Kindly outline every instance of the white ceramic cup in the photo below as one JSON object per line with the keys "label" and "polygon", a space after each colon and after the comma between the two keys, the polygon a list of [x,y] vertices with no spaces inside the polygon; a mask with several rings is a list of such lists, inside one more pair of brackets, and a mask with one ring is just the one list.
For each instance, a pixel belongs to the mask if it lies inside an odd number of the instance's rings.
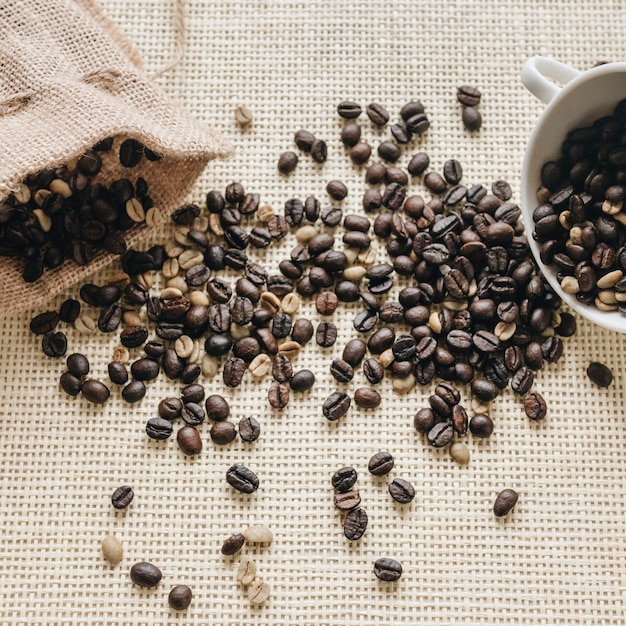
{"label": "white ceramic cup", "polygon": [[557,160],[561,154],[561,146],[568,132],[578,127],[589,125],[599,118],[611,113],[618,102],[626,97],[626,63],[607,63],[582,72],[551,58],[543,57],[532,57],[524,64],[521,74],[522,83],[530,92],[547,105],[541,115],[529,139],[522,166],[521,183],[521,207],[530,247],[538,265],[553,288],[568,305],[582,316],[601,326],[620,332],[626,332],[626,317],[618,311],[610,312],[601,311],[594,306],[580,303],[574,295],[563,292],[556,277],[556,268],[542,264],[539,253],[539,246],[533,238],[534,223],[531,216],[538,203],[536,193],[541,184],[540,174],[542,166],[548,161]]}

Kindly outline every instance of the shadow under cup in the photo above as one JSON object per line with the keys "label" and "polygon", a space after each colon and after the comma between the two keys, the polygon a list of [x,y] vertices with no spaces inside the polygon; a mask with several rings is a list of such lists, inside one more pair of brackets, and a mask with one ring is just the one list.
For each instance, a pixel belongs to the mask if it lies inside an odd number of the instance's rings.
{"label": "shadow under cup", "polygon": [[539,245],[533,238],[534,223],[531,216],[538,203],[536,193],[541,184],[541,169],[546,162],[559,159],[562,155],[561,148],[568,132],[577,128],[591,125],[600,118],[612,114],[615,107],[621,100],[626,98],[626,63],[611,63],[596,67],[581,74],[567,83],[547,105],[532,133],[528,142],[522,168],[521,187],[522,212],[529,244],[537,263],[553,288],[571,308],[600,326],[621,332],[626,332],[626,316],[617,311],[613,312],[600,311],[594,306],[581,303],[572,295],[563,292],[556,277],[557,271],[556,266],[546,266],[540,260]]}

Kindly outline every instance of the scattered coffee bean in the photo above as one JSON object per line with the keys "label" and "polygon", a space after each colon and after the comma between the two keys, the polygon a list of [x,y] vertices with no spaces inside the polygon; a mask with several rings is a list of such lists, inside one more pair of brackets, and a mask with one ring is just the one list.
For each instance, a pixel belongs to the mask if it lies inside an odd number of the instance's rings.
{"label": "scattered coffee bean", "polygon": [[347,491],[343,492],[336,492],[333,499],[335,507],[341,510],[346,511],[352,510],[360,505],[361,501],[360,495],[358,491]]}
{"label": "scattered coffee bean", "polygon": [[406,504],[411,502],[416,495],[415,490],[412,484],[404,479],[400,478],[396,478],[389,484],[388,489],[391,496],[395,501],[401,504]]}
{"label": "scattered coffee bean", "polygon": [[379,580],[386,582],[395,582],[400,579],[402,572],[402,565],[397,561],[390,558],[379,558],[374,565],[374,573]]}
{"label": "scattered coffee bean", "polygon": [[103,404],[110,398],[110,391],[108,387],[98,380],[93,379],[89,379],[82,384],[81,391],[82,394],[85,399],[94,404]]}
{"label": "scattered coffee bean", "polygon": [[251,584],[254,580],[256,576],[257,567],[255,561],[254,561],[248,557],[243,557],[240,562],[237,573],[237,580],[242,586],[246,587]]}
{"label": "scattered coffee bean", "polygon": [[250,585],[248,588],[248,598],[252,605],[260,605],[266,602],[269,598],[271,594],[271,588],[268,582],[256,578]]}
{"label": "scattered coffee bean", "polygon": [[471,106],[468,106],[463,108],[462,115],[462,121],[466,129],[470,131],[477,131],[481,128],[482,124],[482,117],[480,113],[476,108]]}
{"label": "scattered coffee bean", "polygon": [[116,488],[111,497],[111,500],[113,507],[119,510],[124,509],[128,507],[132,501],[134,497],[134,492],[131,486],[124,485]]}
{"label": "scattered coffee bean", "polygon": [[494,429],[494,424],[492,420],[488,415],[478,413],[472,417],[469,422],[469,428],[471,433],[475,436],[481,438],[486,438],[490,437]]}
{"label": "scattered coffee bean", "polygon": [[259,486],[259,479],[255,473],[244,465],[236,464],[229,468],[226,474],[226,479],[229,485],[241,493],[250,494],[256,491]]}
{"label": "scattered coffee bean", "polygon": [[331,393],[325,401],[322,408],[324,416],[330,421],[336,421],[345,415],[349,410],[351,403],[351,399],[345,392],[336,391]]}
{"label": "scattered coffee bean", "polygon": [[587,368],[586,372],[589,379],[600,388],[605,388],[610,386],[613,380],[613,374],[610,368],[604,364],[599,362],[592,362]]}
{"label": "scattered coffee bean", "polygon": [[169,438],[173,432],[173,428],[171,422],[165,419],[159,417],[157,418],[151,418],[146,425],[146,433],[151,439],[158,440],[164,440]]}
{"label": "scattered coffee bean", "polygon": [[427,436],[429,443],[434,447],[439,448],[447,446],[452,441],[454,434],[454,429],[452,425],[446,422],[437,423],[428,431]]}
{"label": "scattered coffee bean", "polygon": [[353,487],[357,480],[358,476],[357,471],[352,467],[347,466],[337,470],[333,475],[331,479],[332,485],[337,492],[347,492]]}
{"label": "scattered coffee bean", "polygon": [[227,538],[223,543],[221,548],[221,552],[223,555],[230,556],[235,554],[240,551],[243,546],[245,542],[245,536],[241,533],[237,533]]}
{"label": "scattered coffee bean", "polygon": [[379,393],[375,390],[370,388],[362,387],[355,390],[354,395],[355,404],[362,408],[375,408],[380,406],[382,399]]}
{"label": "scattered coffee bean", "polygon": [[290,380],[289,384],[292,390],[298,392],[302,392],[310,389],[315,383],[315,375],[311,371],[307,369],[303,369],[295,373]]}
{"label": "scattered coffee bean", "polygon": [[457,100],[464,106],[475,107],[479,104],[481,99],[481,95],[480,91],[476,88],[472,86],[468,85],[463,85],[457,89]]}
{"label": "scattered coffee bean", "polygon": [[177,585],[171,589],[168,598],[168,604],[173,610],[184,611],[190,606],[193,596],[191,589],[186,585]]}
{"label": "scattered coffee bean", "polygon": [[298,162],[298,158],[297,154],[291,151],[286,151],[280,155],[278,162],[278,169],[280,173],[287,175],[291,173],[296,169]]}
{"label": "scattered coffee bean", "polygon": [[246,443],[251,443],[255,441],[259,438],[261,430],[260,424],[256,418],[252,416],[241,419],[238,425],[239,434],[242,440]]}
{"label": "scattered coffee bean", "polygon": [[193,456],[199,454],[202,450],[202,441],[199,432],[192,426],[184,426],[177,431],[177,442],[184,455]]}
{"label": "scattered coffee bean", "polygon": [[362,109],[360,105],[355,102],[346,100],[339,103],[337,107],[337,111],[340,117],[347,119],[354,119],[360,116]]}
{"label": "scattered coffee bean", "polygon": [[368,469],[370,473],[376,476],[382,476],[388,474],[394,466],[395,462],[393,457],[389,452],[383,451],[375,454],[371,457],[368,463]]}
{"label": "scattered coffee bean", "polygon": [[343,523],[344,536],[351,541],[356,541],[360,539],[366,531],[368,523],[368,517],[366,511],[361,508],[356,508],[349,511],[346,516]]}
{"label": "scattered coffee bean", "polygon": [[143,561],[134,564],[130,570],[130,577],[133,583],[141,587],[150,588],[155,587],[160,581],[162,577],[161,571],[154,565],[148,562]]}
{"label": "scattered coffee bean", "polygon": [[289,388],[286,384],[274,382],[270,386],[268,393],[268,400],[271,407],[277,410],[282,410],[288,405],[290,397],[290,392]]}
{"label": "scattered coffee bean", "polygon": [[210,429],[209,434],[213,442],[219,445],[227,445],[234,441],[237,435],[237,430],[234,424],[228,421],[220,421],[213,424]]}
{"label": "scattered coffee bean", "polygon": [[537,392],[528,393],[524,398],[524,409],[527,416],[534,421],[539,421],[544,419],[547,414],[547,405],[542,395]]}
{"label": "scattered coffee bean", "polygon": [[502,517],[508,514],[514,507],[518,500],[519,496],[517,492],[512,489],[504,489],[497,496],[493,506],[493,510],[496,517]]}

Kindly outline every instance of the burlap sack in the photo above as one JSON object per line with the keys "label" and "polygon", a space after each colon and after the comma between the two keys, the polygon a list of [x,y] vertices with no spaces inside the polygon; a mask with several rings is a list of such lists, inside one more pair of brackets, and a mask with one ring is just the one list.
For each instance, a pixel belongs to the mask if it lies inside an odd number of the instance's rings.
{"label": "burlap sack", "polygon": [[[92,0],[13,0],[0,3],[0,163],[0,201],[5,199],[28,174],[64,164],[104,138],[115,137],[118,144],[124,137],[134,137],[163,158],[155,163],[145,159],[131,171],[120,167],[119,159],[109,158],[99,177],[107,182],[125,176],[134,181],[140,175],[148,181],[152,198],[161,216],[169,215],[183,200],[210,159],[228,156],[231,150],[230,144],[169,99],[144,73],[136,50]],[[55,270],[47,270],[36,283],[25,283],[21,275],[24,261],[0,257],[0,311],[27,309],[42,304],[52,296],[107,264],[113,257],[99,252],[89,265],[81,267],[68,260]],[[128,246],[137,244],[150,230],[145,224],[124,233]]]}

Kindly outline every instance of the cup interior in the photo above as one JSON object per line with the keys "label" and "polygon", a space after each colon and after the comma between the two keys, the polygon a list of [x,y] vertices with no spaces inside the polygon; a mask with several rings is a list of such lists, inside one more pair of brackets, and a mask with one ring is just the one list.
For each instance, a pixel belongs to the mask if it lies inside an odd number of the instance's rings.
{"label": "cup interior", "polygon": [[556,160],[561,156],[561,146],[568,132],[576,128],[591,124],[600,117],[611,114],[618,102],[626,97],[626,63],[612,63],[596,67],[582,74],[565,85],[557,95],[545,108],[529,139],[522,166],[521,207],[530,248],[538,265],[553,288],[571,308],[600,326],[626,333],[626,317],[617,311],[613,312],[600,311],[594,306],[581,303],[571,294],[564,294],[556,277],[557,271],[554,266],[545,266],[539,258],[539,246],[532,236],[534,225],[531,215],[538,204],[536,193],[541,184],[541,168],[547,161]]}

